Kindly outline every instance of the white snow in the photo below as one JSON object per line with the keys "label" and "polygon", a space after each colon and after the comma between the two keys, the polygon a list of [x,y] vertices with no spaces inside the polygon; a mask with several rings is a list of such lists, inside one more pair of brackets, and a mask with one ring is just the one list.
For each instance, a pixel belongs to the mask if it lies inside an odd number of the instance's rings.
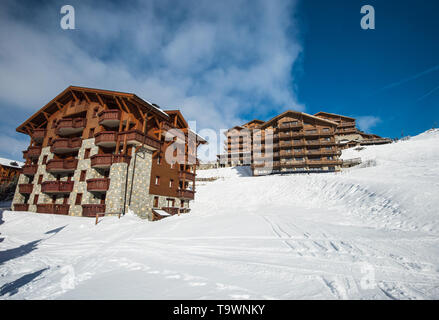
{"label": "white snow", "polygon": [[93,219],[4,211],[0,217],[0,299],[313,299],[439,299],[439,131],[431,131],[405,141],[381,146],[369,146],[361,151],[351,149],[343,151],[343,159],[362,157],[363,164],[340,173],[251,177],[247,167],[204,170],[198,170],[198,178],[218,177],[214,182],[198,182],[196,197],[189,214],[174,216],[152,223],[142,221],[132,214],[121,218],[104,216],[96,227]]}

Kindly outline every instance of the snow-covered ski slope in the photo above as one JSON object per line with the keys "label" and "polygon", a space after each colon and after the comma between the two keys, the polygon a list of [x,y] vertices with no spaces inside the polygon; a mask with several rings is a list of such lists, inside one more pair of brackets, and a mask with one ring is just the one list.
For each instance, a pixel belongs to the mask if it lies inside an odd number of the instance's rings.
{"label": "snow-covered ski slope", "polygon": [[4,211],[0,220],[0,299],[7,299],[327,299],[439,299],[439,131],[430,131],[408,140],[388,145],[367,147],[360,151],[350,149],[343,152],[343,159],[362,157],[363,164],[340,173],[327,174],[250,177],[248,168],[230,168],[199,171],[199,177],[219,177],[214,182],[198,182],[196,198],[190,214],[175,216],[151,224],[128,215],[120,219],[105,216],[96,227],[92,219]]}

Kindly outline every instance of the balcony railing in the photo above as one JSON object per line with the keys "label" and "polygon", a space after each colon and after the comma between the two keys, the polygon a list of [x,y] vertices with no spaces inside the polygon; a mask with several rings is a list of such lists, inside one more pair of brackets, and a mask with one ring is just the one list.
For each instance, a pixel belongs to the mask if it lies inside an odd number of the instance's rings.
{"label": "balcony railing", "polygon": [[75,152],[79,150],[82,144],[82,139],[78,137],[76,138],[60,138],[53,141],[51,148],[51,152],[54,153],[59,154],[70,153]]}
{"label": "balcony railing", "polygon": [[52,159],[47,162],[46,167],[46,171],[51,172],[71,172],[76,170],[78,162],[78,159]]}
{"label": "balcony railing", "polygon": [[83,131],[83,130],[86,126],[86,119],[84,118],[66,118],[64,119],[60,119],[57,125],[56,133],[61,136],[75,134]]}
{"label": "balcony railing", "polygon": [[117,146],[116,145],[117,137],[117,132],[115,131],[102,131],[95,134],[95,145],[108,148]]}
{"label": "balcony railing", "polygon": [[106,205],[104,204],[83,204],[82,207],[82,216],[87,217],[96,217],[96,215],[101,216],[105,215]]}
{"label": "balcony railing", "polygon": [[31,194],[33,190],[33,184],[19,184],[19,192],[23,194]]}
{"label": "balcony railing", "polygon": [[44,193],[68,193],[72,192],[73,189],[74,181],[46,181],[41,183],[41,191]]}
{"label": "balcony railing", "polygon": [[96,168],[109,168],[114,163],[120,163],[124,162],[128,164],[130,163],[131,156],[126,155],[104,154],[97,154],[92,156],[91,157],[91,167]]}
{"label": "balcony railing", "polygon": [[355,127],[356,123],[355,125],[355,121],[351,121],[353,122],[342,122],[338,124],[339,129],[340,128],[351,127]]}
{"label": "balcony railing", "polygon": [[31,146],[25,151],[23,151],[23,158],[27,158],[32,159],[39,158],[40,154],[41,154],[42,148],[39,146]]}
{"label": "balcony railing", "polygon": [[32,134],[32,137],[36,142],[41,143],[43,140],[46,134],[46,129],[38,128],[36,130],[35,128]]}
{"label": "balcony railing", "polygon": [[181,198],[190,199],[194,199],[194,194],[195,192],[191,190],[187,190],[182,189],[178,190],[178,197]]}
{"label": "balcony railing", "polygon": [[37,204],[37,213],[46,213],[53,214],[68,215],[69,213],[69,207],[71,207],[67,204]]}
{"label": "balcony railing", "polygon": [[28,211],[29,209],[29,204],[14,204],[14,211]]}
{"label": "balcony railing", "polygon": [[93,179],[88,179],[87,182],[87,191],[94,192],[106,192],[109,188],[110,183],[110,179],[108,178],[97,178]]}
{"label": "balcony railing", "polygon": [[23,174],[30,176],[32,176],[36,174],[38,167],[38,165],[36,164],[33,164],[29,165],[24,165],[23,168]]}
{"label": "balcony railing", "polygon": [[289,129],[294,128],[299,128],[303,127],[303,123],[301,122],[291,122],[287,123],[280,123],[278,128],[281,130]]}
{"label": "balcony railing", "polygon": [[104,126],[111,127],[116,127],[119,125],[121,117],[121,111],[119,110],[103,110],[98,114],[99,118],[99,124]]}
{"label": "balcony railing", "polygon": [[195,174],[189,171],[180,171],[179,174],[179,178],[182,179],[189,180],[193,180],[191,181],[195,180]]}
{"label": "balcony railing", "polygon": [[129,130],[131,131],[127,131],[119,133],[118,134],[122,142],[126,138],[127,143],[132,144],[140,144],[144,143],[144,147],[153,150],[159,150],[161,146],[161,141],[143,134],[143,133],[137,130]]}

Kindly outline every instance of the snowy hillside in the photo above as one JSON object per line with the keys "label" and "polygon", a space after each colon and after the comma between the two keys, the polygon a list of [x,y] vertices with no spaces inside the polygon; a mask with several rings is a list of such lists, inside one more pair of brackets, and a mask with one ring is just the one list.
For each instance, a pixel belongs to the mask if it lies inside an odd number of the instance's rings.
{"label": "snowy hillside", "polygon": [[219,177],[215,182],[198,182],[196,197],[190,214],[175,216],[153,223],[141,221],[133,215],[120,218],[104,217],[96,227],[92,219],[4,211],[0,217],[0,299],[13,299],[266,299],[439,299],[439,131],[431,131],[408,140],[388,145],[367,147],[359,152],[353,149],[344,151],[343,159],[363,158],[363,165],[332,174],[250,177],[248,168],[230,168],[199,171],[199,178]]}

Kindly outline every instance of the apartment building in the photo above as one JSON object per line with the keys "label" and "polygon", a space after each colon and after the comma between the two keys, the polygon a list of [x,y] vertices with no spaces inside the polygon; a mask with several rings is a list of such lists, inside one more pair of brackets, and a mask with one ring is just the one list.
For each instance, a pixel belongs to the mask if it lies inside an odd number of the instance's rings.
{"label": "apartment building", "polygon": [[356,127],[356,119],[349,117],[341,115],[325,112],[317,112],[315,116],[332,121],[337,123],[337,128],[335,136],[339,149],[344,149],[352,147],[359,145],[372,145],[392,143],[392,139],[383,138],[377,135],[364,133]]}
{"label": "apartment building", "polygon": [[13,160],[2,158],[0,158],[0,185],[7,184],[11,183],[16,177],[17,179],[19,175],[22,171],[22,166],[25,165],[21,162]]}
{"label": "apartment building", "polygon": [[236,126],[228,130],[224,133],[227,139],[224,148],[224,153],[217,156],[219,162],[221,166],[241,166],[250,165],[252,161],[252,143],[253,131],[265,122],[260,120],[255,119],[251,121],[240,126]]}
{"label": "apartment building", "polygon": [[[177,110],[164,111],[158,106],[129,93],[70,86],[43,107],[17,128],[17,131],[29,135],[31,144],[23,153],[25,163],[13,201],[14,210],[53,214],[92,217],[105,214],[123,214],[129,209],[141,217],[156,220],[172,214],[189,212],[189,202],[194,199],[197,156],[197,147],[207,142],[190,130],[182,114]],[[177,138],[177,133],[183,136]]]}

